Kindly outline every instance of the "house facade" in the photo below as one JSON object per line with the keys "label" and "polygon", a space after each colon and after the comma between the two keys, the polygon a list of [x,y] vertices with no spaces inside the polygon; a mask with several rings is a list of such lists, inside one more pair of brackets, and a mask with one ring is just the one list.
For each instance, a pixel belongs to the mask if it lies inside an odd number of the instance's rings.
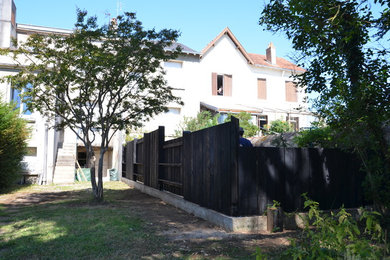
{"label": "house facade", "polygon": [[200,52],[192,51],[174,61],[165,62],[165,67],[169,84],[175,89],[175,94],[181,97],[184,102],[184,106],[172,105],[168,113],[158,116],[151,122],[146,124],[145,130],[153,130],[159,125],[166,125],[166,135],[173,135],[183,117],[195,116],[199,111],[206,110],[220,114],[221,122],[231,113],[247,112],[251,114],[253,123],[261,128],[278,119],[290,122],[296,131],[303,127],[308,127],[313,120],[312,116],[305,101],[306,95],[302,89],[297,89],[291,75],[303,73],[305,70],[286,60],[276,56],[276,48],[271,42],[265,50],[266,55],[247,53],[228,27],[226,28]]}
{"label": "house facade", "polygon": [[[193,117],[200,111],[205,110],[221,114],[221,120],[229,113],[247,112],[251,113],[253,122],[259,126],[263,126],[277,119],[287,120],[293,123],[296,129],[310,125],[311,116],[304,101],[304,93],[296,90],[295,85],[291,78],[294,73],[303,73],[303,69],[281,58],[277,57],[275,48],[272,43],[266,50],[266,55],[253,54],[247,53],[243,47],[227,27],[199,53],[183,44],[175,43],[173,48],[179,45],[182,49],[182,53],[177,59],[164,62],[166,77],[168,84],[173,87],[175,95],[181,97],[185,105],[169,104],[169,112],[158,115],[148,122],[142,130],[146,132],[154,130],[161,125],[165,126],[167,136],[172,137],[180,122],[186,117]],[[0,83],[0,98],[7,102],[13,101],[17,103],[22,117],[26,119],[32,131],[28,146],[28,153],[24,160],[24,179],[38,178],[40,183],[60,183],[73,182],[75,173],[75,167],[83,167],[86,162],[86,153],[82,143],[71,130],[56,131],[53,127],[57,122],[49,121],[37,112],[27,111],[16,90],[6,83]],[[20,24],[16,23],[16,7],[13,0],[0,0],[0,48],[7,48],[12,47],[12,37],[22,42],[30,35],[35,33],[46,34],[54,33],[61,34],[72,34],[71,30]],[[109,151],[105,154],[103,171],[105,180],[109,179],[108,169],[114,169],[121,173],[122,145],[125,139],[124,133],[117,133],[109,145]],[[17,72],[16,64],[10,58],[0,55],[0,78]],[[98,140],[96,140],[96,153],[98,150]]]}

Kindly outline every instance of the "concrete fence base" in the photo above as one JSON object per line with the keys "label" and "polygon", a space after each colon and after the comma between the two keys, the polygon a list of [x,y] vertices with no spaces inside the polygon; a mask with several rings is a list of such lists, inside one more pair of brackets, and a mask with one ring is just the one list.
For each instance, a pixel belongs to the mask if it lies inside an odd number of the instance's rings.
{"label": "concrete fence base", "polygon": [[[183,210],[198,217],[206,220],[216,225],[221,227],[230,232],[254,232],[267,231],[267,215],[261,216],[235,217],[228,216],[210,209],[205,208],[191,202],[184,200],[182,197],[172,193],[155,189],[123,177],[120,180],[131,187],[139,190],[144,193],[160,199],[169,204],[175,207]],[[284,229],[291,230],[305,228],[304,219],[307,218],[307,213],[288,213],[283,215],[283,221]],[[348,209],[349,213],[357,219],[361,213],[359,209]]]}

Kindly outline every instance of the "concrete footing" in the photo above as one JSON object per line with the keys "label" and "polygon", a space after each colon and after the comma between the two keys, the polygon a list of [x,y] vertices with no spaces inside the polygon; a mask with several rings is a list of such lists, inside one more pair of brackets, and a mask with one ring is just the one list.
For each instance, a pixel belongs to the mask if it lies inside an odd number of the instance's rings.
{"label": "concrete footing", "polygon": [[[267,215],[261,216],[235,217],[228,216],[213,210],[205,208],[191,202],[184,200],[183,197],[177,195],[169,192],[157,190],[134,181],[122,177],[121,180],[128,185],[139,190],[144,193],[158,198],[171,205],[210,222],[225,229],[226,231],[233,232],[254,232],[267,231]],[[286,213],[283,217],[283,223],[284,229],[290,230],[299,229],[303,229],[305,226],[304,219],[307,219],[307,213]],[[357,219],[361,214],[360,209],[346,209],[350,214]],[[326,213],[331,211],[322,211]]]}
{"label": "concrete footing", "polygon": [[205,208],[198,205],[185,200],[180,196],[164,191],[160,191],[131,180],[122,177],[122,181],[131,187],[135,188],[146,194],[156,197],[162,200],[167,203],[183,210],[189,213],[206,220],[216,225],[221,227],[230,232],[252,232],[267,231],[267,216],[234,217],[228,216],[210,209]]}

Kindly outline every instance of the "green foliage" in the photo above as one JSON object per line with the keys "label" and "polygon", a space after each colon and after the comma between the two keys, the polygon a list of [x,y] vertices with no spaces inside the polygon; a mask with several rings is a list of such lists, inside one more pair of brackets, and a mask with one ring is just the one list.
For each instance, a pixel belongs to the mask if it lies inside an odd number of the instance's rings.
{"label": "green foliage", "polygon": [[[53,120],[57,115],[62,119],[56,126],[57,130],[68,126],[85,145],[87,152],[87,163],[91,169],[91,179],[94,195],[99,200],[103,200],[103,186],[102,182],[104,153],[108,150],[108,145],[116,132],[131,127],[139,127],[154,115],[167,110],[167,104],[172,102],[181,103],[180,99],[174,96],[164,77],[165,72],[162,66],[162,61],[173,59],[180,53],[180,49],[171,48],[171,51],[166,51],[175,41],[179,35],[177,31],[165,29],[158,32],[154,30],[145,30],[141,22],[137,20],[134,13],[127,13],[116,18],[116,23],[98,26],[96,17],[87,17],[87,12],[78,10],[78,16],[74,32],[69,35],[50,34],[32,35],[15,50],[9,50],[17,63],[24,62],[18,66],[20,72],[7,78],[12,85],[19,88],[30,82],[34,87],[25,92],[28,109],[37,111],[48,118]],[[95,180],[95,153],[91,144],[96,140],[101,138],[98,168],[98,186]]]}
{"label": "green foliage", "polygon": [[305,208],[308,209],[307,218],[304,218],[305,227],[300,237],[296,239],[291,239],[291,245],[284,251],[280,257],[282,259],[379,259],[387,254],[385,246],[385,235],[379,223],[380,214],[376,212],[363,211],[358,222],[343,207],[336,212],[322,213],[319,209],[319,204],[309,199],[304,195],[306,197]]}
{"label": "green foliage", "polygon": [[0,101],[0,192],[13,185],[20,176],[19,173],[21,169],[21,162],[26,152],[27,140],[29,136],[29,132],[27,128],[25,120],[19,118],[19,110],[15,109],[15,106],[11,104],[7,104]]}
{"label": "green foliage", "polygon": [[310,147],[331,148],[342,147],[342,145],[337,143],[336,139],[335,134],[332,129],[328,126],[324,126],[314,125],[311,129],[307,130],[300,131],[296,137],[294,138],[294,142],[300,147]]}
{"label": "green foliage", "polygon": [[[218,119],[220,115],[218,114],[213,115],[208,111],[200,111],[195,118],[189,117],[184,117],[183,121],[179,125],[177,130],[175,130],[175,136],[180,137],[183,131],[191,131],[191,132],[218,125]],[[244,137],[251,137],[256,135],[259,130],[257,126],[253,125],[251,121],[251,114],[246,112],[242,112],[235,114],[229,113],[227,117],[224,122],[229,122],[231,119],[231,115],[239,119],[239,124],[244,130]]]}
{"label": "green foliage", "polygon": [[244,137],[251,137],[256,136],[259,130],[259,128],[251,122],[251,114],[246,112],[241,112],[237,114],[233,114],[229,113],[227,119],[224,121],[227,122],[231,120],[231,116],[233,116],[239,119],[239,124],[244,130]]}
{"label": "green foliage", "polygon": [[213,116],[212,115],[209,111],[202,111],[198,113],[196,117],[184,117],[183,121],[178,125],[178,129],[176,130],[175,131],[175,136],[179,137],[180,136],[181,136],[183,131],[191,131],[191,132],[218,125],[218,120],[219,114],[217,114]]}
{"label": "green foliage", "polygon": [[279,120],[275,120],[270,123],[269,131],[272,133],[282,133],[289,132],[293,131],[292,125],[287,122],[288,121]]}
{"label": "green foliage", "polygon": [[[287,0],[272,0],[265,6],[259,24],[266,25],[269,30],[276,32],[284,31],[292,42],[302,66],[308,68],[306,72],[295,77],[300,87],[305,86],[308,93],[319,93],[318,98],[314,101],[314,105],[320,117],[324,119],[332,132],[337,133],[338,143],[347,144],[360,156],[367,174],[367,193],[383,213],[390,214],[390,144],[386,137],[389,125],[390,111],[389,95],[390,91],[390,72],[388,42],[387,34],[390,27],[389,10],[390,1],[386,0],[367,1],[329,0],[320,1],[310,0],[305,1]],[[373,12],[373,5],[378,11]]]}

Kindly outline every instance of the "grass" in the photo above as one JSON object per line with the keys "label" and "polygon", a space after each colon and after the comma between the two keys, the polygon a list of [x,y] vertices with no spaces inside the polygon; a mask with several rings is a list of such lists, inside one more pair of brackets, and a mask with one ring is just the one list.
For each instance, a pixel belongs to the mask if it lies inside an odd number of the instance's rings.
{"label": "grass", "polygon": [[[56,186],[49,190],[60,191],[70,191],[75,194],[66,199],[34,206],[8,207],[0,204],[0,220],[1,224],[0,235],[0,259],[78,259],[139,258],[159,251],[162,238],[149,232],[143,220],[135,216],[126,208],[116,207],[110,203],[119,195],[118,191],[128,188],[124,185],[119,183],[107,183],[106,188],[106,202],[102,204],[96,204],[92,202],[88,184],[77,184],[73,186]],[[33,192],[45,192],[44,186],[31,186],[19,190],[18,193]]]}
{"label": "grass", "polygon": [[[120,182],[109,182],[104,184],[104,203],[95,203],[92,199],[91,183],[77,183],[73,185],[52,185],[44,186],[32,185],[25,187],[21,187],[5,195],[0,195],[0,259],[255,259],[252,254],[256,251],[257,244],[252,241],[269,238],[264,236],[254,237],[250,235],[246,238],[242,236],[227,239],[209,238],[202,240],[169,240],[160,232],[167,229],[172,221],[165,215],[167,211],[175,215],[176,210],[163,207],[164,211],[158,211],[159,204],[154,204],[143,195]],[[156,218],[152,221],[152,216],[158,215],[163,212],[162,218]],[[182,215],[186,220],[193,217],[187,215]],[[185,221],[180,225],[186,225]],[[278,237],[273,234],[269,236]]]}

